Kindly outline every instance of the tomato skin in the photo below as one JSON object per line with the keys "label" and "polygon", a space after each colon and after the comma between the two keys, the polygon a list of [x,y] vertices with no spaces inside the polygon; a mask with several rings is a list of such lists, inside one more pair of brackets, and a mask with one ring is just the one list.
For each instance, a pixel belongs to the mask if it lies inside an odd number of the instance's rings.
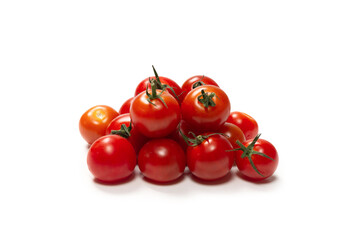
{"label": "tomato skin", "polygon": [[[274,161],[262,156],[254,154],[251,157],[255,165],[258,170],[263,176],[259,175],[253,168],[250,163],[248,157],[241,158],[243,151],[236,151],[236,156],[235,161],[238,168],[240,172],[245,178],[253,181],[257,181],[265,179],[273,175],[278,165],[279,158],[277,151],[273,145],[269,142],[263,139],[258,139],[254,146],[253,150],[260,152],[265,154],[274,160]],[[251,144],[252,140],[251,138],[243,143],[246,148]]]}
{"label": "tomato skin", "polygon": [[225,122],[217,131],[218,133],[222,133],[226,135],[227,139],[229,140],[233,147],[233,148],[237,148],[239,147],[236,143],[237,139],[238,140],[242,143],[246,140],[244,135],[240,128],[233,124]]}
{"label": "tomato skin", "polygon": [[87,110],[81,117],[79,123],[79,129],[82,136],[90,145],[96,140],[102,136],[106,135],[106,129],[108,125],[113,119],[119,115],[117,111],[110,107],[105,105],[97,105]]}
{"label": "tomato skin", "polygon": [[224,136],[220,135],[213,135],[206,139],[199,145],[194,147],[188,145],[187,152],[187,163],[188,167],[192,174],[201,179],[206,180],[215,180],[221,178],[225,176],[229,173],[234,162],[234,151],[227,152],[226,150],[232,150],[233,148],[231,144]]}
{"label": "tomato skin", "polygon": [[246,139],[254,139],[258,133],[258,125],[255,119],[250,116],[247,114],[241,112],[233,111],[235,112],[231,112],[229,118],[228,116],[227,122],[234,124],[240,128],[243,132],[245,136]]}
{"label": "tomato skin", "polygon": [[119,111],[120,114],[129,113],[131,102],[132,104],[133,97],[132,97],[128,99],[124,102]]}
{"label": "tomato skin", "polygon": [[135,151],[130,142],[123,138],[117,135],[108,135],[100,138],[95,141],[91,146],[88,152],[87,159],[88,168],[95,178],[101,181],[108,182],[114,182],[122,180],[130,176],[132,173],[136,165],[136,155]]}
{"label": "tomato skin", "polygon": [[[175,94],[169,89],[166,90],[176,99],[175,93],[178,97],[180,95],[182,91],[180,86],[174,81],[168,78],[159,76],[159,79],[162,84],[165,84],[173,88]],[[135,91],[135,97],[142,92],[146,90],[147,86],[150,91],[151,87],[149,83],[149,79],[150,78],[145,78],[147,79],[145,79],[139,83]],[[155,79],[155,76],[151,76],[150,79]],[[178,101],[180,105],[180,100],[178,100]]]}
{"label": "tomato skin", "polygon": [[161,138],[163,139],[154,139],[147,142],[139,152],[138,163],[139,168],[143,175],[147,178],[157,182],[169,182],[175,180],[180,177],[183,173],[185,168],[186,162],[185,154],[180,145],[173,140],[169,139]]}
{"label": "tomato skin", "polygon": [[[156,90],[158,95],[160,94],[167,106],[167,107],[162,103],[160,99],[155,99],[150,101],[156,106],[151,104],[147,101],[148,97],[145,92],[143,92],[136,96],[133,101],[130,108],[130,115],[134,125],[144,136],[151,138],[159,138],[164,137],[172,133],[176,128],[181,118],[181,114],[180,107],[176,99],[166,91],[162,92],[161,90]],[[151,94],[151,91],[148,92]]]}
{"label": "tomato skin", "polygon": [[194,86],[193,85],[198,82],[201,81],[207,85],[213,85],[219,87],[217,83],[212,79],[206,76],[200,75],[196,75],[186,80],[183,84],[181,88],[182,92],[180,96],[180,102],[182,102],[188,93],[192,90]]}
{"label": "tomato skin", "polygon": [[[183,120],[184,120],[192,127],[190,128],[196,129],[200,132],[212,131],[216,131],[219,127],[223,125],[227,119],[230,113],[230,102],[225,92],[219,88],[215,86],[209,85],[205,85],[196,88],[190,91],[187,95],[182,103],[181,108]],[[205,90],[206,93],[214,92],[217,97],[212,98],[216,105],[212,107],[212,106],[205,107],[198,99],[201,94],[201,90]]]}
{"label": "tomato skin", "polygon": [[[131,136],[126,139],[133,145],[133,146],[137,154],[139,152],[142,147],[148,140],[148,138],[141,134],[132,123],[132,128],[130,132]],[[130,126],[131,119],[129,113],[125,113],[120,115],[114,119],[112,121],[108,126],[106,130],[106,134],[111,134],[112,129],[113,130],[118,130],[120,129],[122,124],[125,124],[127,128],[128,127]]]}

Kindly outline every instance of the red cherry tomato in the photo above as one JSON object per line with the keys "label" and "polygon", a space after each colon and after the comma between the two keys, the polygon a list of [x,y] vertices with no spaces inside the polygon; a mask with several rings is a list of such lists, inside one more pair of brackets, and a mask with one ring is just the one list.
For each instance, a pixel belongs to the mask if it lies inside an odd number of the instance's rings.
{"label": "red cherry tomato", "polygon": [[[158,98],[150,100],[150,97],[144,91],[135,97],[131,105],[130,110],[130,115],[134,125],[141,133],[147,137],[152,138],[159,138],[164,137],[172,133],[176,128],[181,118],[181,113],[179,105],[176,99],[166,91],[156,90],[156,94],[163,99],[164,103]],[[149,91],[149,95],[152,96],[152,91]]]}
{"label": "red cherry tomato", "polygon": [[[244,142],[242,147],[239,148],[243,150],[236,151],[236,158],[235,162],[241,174],[247,179],[255,181],[262,180],[272,176],[276,169],[278,165],[278,161],[279,159],[277,151],[273,145],[269,142],[263,139],[258,139],[259,135],[255,139],[251,139]],[[243,156],[244,152],[246,156]],[[255,144],[252,145],[253,141]]]}
{"label": "red cherry tomato", "polygon": [[79,129],[82,136],[89,144],[91,144],[100,137],[105,135],[106,129],[109,124],[113,119],[119,115],[119,113],[111,107],[103,105],[99,105],[91,108],[84,113],[81,117],[79,123]]}
{"label": "red cherry tomato", "polygon": [[131,175],[136,165],[136,155],[135,151],[130,142],[123,138],[117,135],[108,135],[100,138],[93,143],[90,148],[88,154],[87,159],[87,163],[90,171],[94,176],[98,180],[106,182],[113,182],[121,180]]}
{"label": "red cherry tomato", "polygon": [[[174,93],[171,89],[167,89],[168,92],[176,99],[178,99],[178,97],[181,93],[182,91],[179,85],[174,81],[168,78],[159,76],[159,79],[161,83],[167,85],[173,89],[174,91]],[[145,78],[147,79],[145,79],[139,83],[135,91],[135,95],[133,96],[136,96],[142,92],[146,90],[146,88],[150,89],[149,78]],[[151,79],[155,79],[155,76],[151,77],[150,78]],[[180,103],[180,100],[177,101]]]}
{"label": "red cherry tomato", "polygon": [[220,127],[217,131],[218,133],[222,133],[225,134],[227,138],[235,149],[236,148],[239,146],[236,143],[237,139],[238,140],[242,143],[246,140],[244,135],[240,128],[233,124],[229,123],[226,123]]}
{"label": "red cherry tomato", "polygon": [[192,128],[196,129],[200,132],[210,131],[214,131],[224,124],[228,117],[230,113],[230,103],[228,98],[225,92],[219,88],[215,86],[209,85],[205,85],[196,88],[190,91],[187,95],[182,103],[181,108],[183,120],[185,120]]}
{"label": "red cherry tomato", "polygon": [[[129,137],[124,136],[133,146],[137,154],[139,152],[141,148],[148,140],[148,138],[141,134],[132,123],[131,130],[129,131],[130,135]],[[129,112],[125,114],[122,114],[115,118],[108,126],[106,130],[106,134],[110,134],[112,130],[117,131],[121,129],[123,123],[124,124],[125,124],[127,128],[129,128],[131,121]]]}
{"label": "red cherry tomato", "polygon": [[258,133],[258,125],[254,118],[244,113],[234,111],[236,112],[231,112],[229,118],[228,116],[227,122],[234,124],[240,128],[243,132],[245,136],[246,139],[251,139],[255,138]]}
{"label": "red cherry tomato", "polygon": [[183,84],[181,88],[182,91],[180,97],[180,101],[182,102],[187,94],[193,89],[197,87],[201,86],[201,83],[199,85],[199,81],[203,83],[202,85],[211,85],[218,86],[218,84],[212,79],[206,76],[200,75],[196,75],[186,80]]}
{"label": "red cherry tomato", "polygon": [[229,173],[233,164],[234,160],[234,151],[226,151],[228,150],[232,150],[233,148],[231,144],[224,136],[217,134],[208,137],[204,140],[197,146],[188,146],[187,151],[187,163],[188,167],[192,174],[201,179],[206,180],[215,180],[223,177]]}
{"label": "red cherry tomato", "polygon": [[119,111],[120,114],[129,113],[130,106],[133,99],[133,98],[134,97],[130,98],[124,102]]}
{"label": "red cherry tomato", "polygon": [[140,170],[145,177],[158,182],[169,182],[174,180],[180,177],[183,173],[185,168],[186,160],[184,152],[180,146],[174,140],[168,139],[153,139],[146,143],[141,150],[139,154],[138,161],[138,165]]}

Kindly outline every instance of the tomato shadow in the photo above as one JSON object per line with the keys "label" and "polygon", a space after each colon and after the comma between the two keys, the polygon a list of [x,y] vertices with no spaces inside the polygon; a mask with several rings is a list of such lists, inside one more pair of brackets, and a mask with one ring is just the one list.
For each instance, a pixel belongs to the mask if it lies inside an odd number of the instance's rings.
{"label": "tomato shadow", "polygon": [[253,184],[260,185],[268,184],[278,181],[278,177],[274,175],[266,179],[262,180],[255,180],[255,181],[243,175],[239,172],[236,173],[236,174],[238,178],[239,178],[248,182],[249,182]]}
{"label": "tomato shadow", "polygon": [[135,173],[133,172],[132,174],[124,179],[116,181],[110,182],[103,181],[95,178],[94,177],[93,182],[100,185],[111,186],[116,186],[128,183],[135,179]]}
{"label": "tomato shadow", "polygon": [[154,185],[163,186],[168,186],[175,185],[181,182],[185,179],[185,174],[184,174],[178,178],[172,181],[168,182],[158,182],[150,179],[141,174],[141,176],[142,180],[146,182]]}
{"label": "tomato shadow", "polygon": [[216,180],[203,180],[199,178],[198,178],[192,174],[190,174],[190,178],[195,182],[202,185],[219,185],[224,184],[230,182],[233,178],[233,173],[230,171],[228,174],[221,178]]}
{"label": "tomato shadow", "polygon": [[120,181],[112,182],[105,182],[95,179],[93,179],[94,184],[93,185],[99,190],[106,193],[116,195],[126,194],[132,192],[136,191],[140,186],[140,182],[136,180],[138,173],[134,171],[129,177]]}

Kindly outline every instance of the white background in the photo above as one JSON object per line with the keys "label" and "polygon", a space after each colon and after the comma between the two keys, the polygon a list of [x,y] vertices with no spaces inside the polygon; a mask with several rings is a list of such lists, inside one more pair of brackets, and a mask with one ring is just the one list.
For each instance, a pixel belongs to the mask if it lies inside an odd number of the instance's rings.
{"label": "white background", "polygon": [[[0,1],[0,57],[1,103],[0,210],[0,239],[244,239],[359,239],[359,170],[360,166],[359,139],[360,129],[358,83],[360,79],[360,1],[303,0],[299,1],[156,1],[64,1]],[[83,112],[94,105],[103,104],[119,109],[123,101],[132,96],[138,82],[152,74],[152,63],[161,75],[174,79],[180,84],[193,75],[204,74],[216,80],[230,97],[233,109],[251,114],[258,121],[262,137],[277,146],[280,158],[278,170],[270,180],[261,184],[246,182],[237,176],[237,169],[233,168],[231,176],[222,181],[208,185],[197,182],[188,174],[174,185],[155,185],[145,181],[138,171],[130,181],[119,185],[108,186],[95,183],[86,166],[87,147],[78,130],[78,121]]]}

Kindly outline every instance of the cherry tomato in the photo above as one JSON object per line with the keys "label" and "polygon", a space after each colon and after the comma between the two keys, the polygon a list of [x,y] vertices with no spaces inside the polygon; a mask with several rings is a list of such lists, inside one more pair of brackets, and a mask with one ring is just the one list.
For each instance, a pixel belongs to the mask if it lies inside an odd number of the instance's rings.
{"label": "cherry tomato", "polygon": [[184,152],[180,146],[174,140],[168,139],[153,139],[146,143],[140,151],[138,159],[138,165],[140,170],[145,177],[158,182],[169,182],[174,180],[180,177],[183,173],[185,168],[186,160]]}
{"label": "cherry tomato", "polygon": [[113,182],[121,180],[131,175],[136,165],[136,155],[135,151],[130,142],[123,138],[117,135],[108,135],[100,138],[93,143],[90,148],[88,154],[87,159],[87,163],[90,171],[94,176],[98,180],[106,182]]}
{"label": "cherry tomato", "polygon": [[233,164],[234,160],[234,151],[226,151],[228,150],[232,150],[233,148],[230,142],[224,136],[217,134],[214,135],[208,134],[201,137],[197,136],[197,140],[201,139],[202,142],[195,146],[188,146],[187,151],[187,163],[188,167],[192,174],[201,179],[206,180],[215,180],[223,177],[229,173]]}
{"label": "cherry tomato", "polygon": [[124,102],[119,111],[120,114],[129,113],[130,106],[133,99],[133,98],[134,97],[130,98]]}
{"label": "cherry tomato", "polygon": [[133,101],[130,108],[130,115],[134,125],[141,133],[147,137],[152,138],[159,138],[164,137],[172,133],[176,128],[181,118],[181,113],[179,105],[176,99],[166,91],[156,90],[156,97],[154,97],[152,92],[150,89],[149,93],[143,92],[136,96]]}
{"label": "cherry tomato", "polygon": [[220,127],[217,131],[218,133],[222,133],[226,135],[227,138],[235,149],[236,148],[239,146],[236,143],[237,139],[238,140],[242,143],[246,140],[244,135],[240,128],[233,124],[229,123],[226,122],[225,124]]}
{"label": "cherry tomato", "polygon": [[255,138],[258,133],[258,125],[254,118],[244,113],[234,111],[236,112],[231,112],[229,118],[228,116],[227,122],[234,124],[240,128],[243,132],[245,136],[246,139],[251,139]]}
{"label": "cherry tomato", "polygon": [[79,129],[82,136],[89,144],[91,144],[100,137],[105,135],[106,129],[109,124],[113,119],[119,115],[119,113],[111,107],[103,105],[99,105],[91,108],[84,113],[81,117],[79,123]]}
{"label": "cherry tomato", "polygon": [[[167,85],[173,89],[174,91],[174,93],[171,89],[167,89],[167,90],[175,99],[179,99],[179,97],[178,97],[181,93],[182,91],[179,85],[174,81],[168,78],[159,76],[159,79],[161,83]],[[150,89],[149,78],[147,78],[142,81],[141,81],[137,87],[135,92],[135,96],[136,96],[147,89],[146,88]],[[155,79],[156,77],[152,76],[154,77],[150,77],[150,79]],[[180,103],[180,100],[177,101]]]}
{"label": "cherry tomato", "polygon": [[[141,148],[148,140],[148,138],[141,134],[132,123],[129,133],[130,133],[130,136],[125,132],[123,137],[127,139],[133,146],[137,154],[139,152]],[[119,131],[124,123],[127,128],[129,128],[130,127],[131,119],[130,120],[130,115],[129,113],[125,113],[120,115],[114,119],[113,120],[108,126],[106,130],[106,134],[110,134],[112,130],[120,132]]]}
{"label": "cherry tomato", "polygon": [[187,94],[193,89],[202,85],[211,85],[218,86],[218,84],[212,79],[206,76],[202,75],[196,75],[186,80],[183,84],[181,88],[182,91],[180,97],[180,101],[182,102]]}
{"label": "cherry tomato", "polygon": [[255,181],[262,180],[272,176],[276,169],[278,165],[278,161],[279,159],[277,151],[273,145],[269,142],[263,139],[259,139],[260,135],[258,135],[255,139],[251,139],[244,142],[242,147],[241,144],[236,153],[235,162],[241,174],[247,179]]}
{"label": "cherry tomato", "polygon": [[219,88],[215,86],[209,85],[205,85],[196,88],[190,91],[187,95],[182,103],[181,108],[183,120],[185,120],[192,128],[196,129],[200,132],[211,131],[216,131],[219,127],[223,125],[227,119],[230,113],[230,103],[228,98],[225,92]]}

